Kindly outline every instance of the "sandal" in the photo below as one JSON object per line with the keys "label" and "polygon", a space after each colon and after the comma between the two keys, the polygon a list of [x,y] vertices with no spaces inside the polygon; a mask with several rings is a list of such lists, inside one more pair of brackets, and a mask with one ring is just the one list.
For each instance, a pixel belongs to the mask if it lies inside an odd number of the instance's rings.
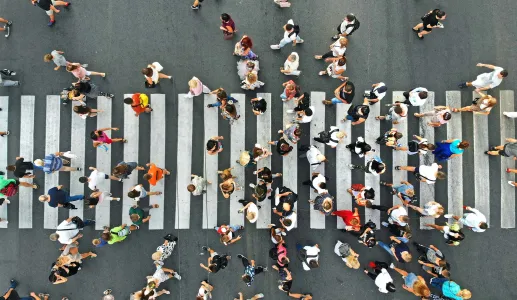
{"label": "sandal", "polygon": [[39,185],[37,184],[33,184],[32,188],[35,189],[39,189]]}
{"label": "sandal", "polygon": [[395,170],[401,170],[401,166],[395,166]]}
{"label": "sandal", "polygon": [[414,32],[419,33],[420,31],[421,30],[417,29],[412,28],[412,29]]}
{"label": "sandal", "polygon": [[122,141],[123,143],[127,143],[128,142],[127,139],[123,139]]}
{"label": "sandal", "polygon": [[452,108],[452,112],[458,112],[460,111],[456,108]]}
{"label": "sandal", "polygon": [[375,119],[377,120],[381,120],[380,117],[381,116],[376,116]]}

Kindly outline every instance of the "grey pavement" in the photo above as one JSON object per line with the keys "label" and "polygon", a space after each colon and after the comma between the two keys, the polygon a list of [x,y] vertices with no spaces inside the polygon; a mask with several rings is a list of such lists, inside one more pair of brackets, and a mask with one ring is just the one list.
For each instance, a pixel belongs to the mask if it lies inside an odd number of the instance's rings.
{"label": "grey pavement", "polygon": [[[9,156],[12,160],[19,154],[20,104],[16,101],[22,95],[36,95],[34,157],[45,155],[45,115],[46,95],[56,95],[75,79],[64,70],[54,71],[52,65],[43,63],[43,55],[54,49],[63,50],[68,60],[89,64],[90,70],[108,73],[106,79],[92,78],[102,89],[116,95],[113,105],[112,124],[123,129],[123,94],[138,92],[166,93],[168,123],[165,132],[173,132],[178,119],[177,94],[188,91],[187,81],[195,75],[211,88],[223,87],[230,92],[241,92],[236,70],[236,58],[231,55],[236,38],[232,42],[223,40],[219,28],[219,14],[228,12],[236,22],[239,37],[246,33],[254,40],[254,52],[259,55],[261,70],[258,77],[267,84],[260,92],[272,93],[274,102],[282,90],[281,84],[286,78],[278,71],[290,51],[297,51],[301,58],[302,74],[297,80],[304,91],[325,91],[329,96],[340,82],[318,76],[317,72],[325,67],[324,62],[313,60],[313,55],[326,52],[336,27],[347,13],[354,12],[362,26],[349,40],[347,73],[357,88],[356,100],[374,82],[385,81],[391,92],[423,86],[434,92],[436,105],[445,105],[445,91],[456,90],[460,81],[471,80],[484,70],[475,66],[479,62],[506,67],[510,74],[499,89],[515,89],[517,65],[515,55],[517,29],[512,25],[517,14],[517,4],[512,0],[388,1],[370,0],[346,1],[328,0],[322,1],[294,0],[291,9],[280,9],[271,1],[231,0],[207,0],[200,11],[191,11],[189,1],[75,1],[70,9],[62,9],[53,28],[47,28],[48,18],[42,10],[26,1],[0,0],[0,16],[14,22],[9,39],[0,36],[0,67],[17,71],[21,87],[0,88],[0,95],[9,95]],[[173,293],[160,299],[193,299],[201,281],[208,278],[215,287],[214,299],[230,299],[242,290],[248,298],[261,291],[268,299],[287,299],[277,288],[277,277],[274,271],[259,275],[250,289],[239,280],[244,269],[235,255],[242,253],[264,265],[272,265],[267,253],[271,247],[267,231],[248,226],[241,242],[227,247],[221,245],[215,232],[202,229],[202,204],[192,205],[191,229],[174,230],[174,214],[165,215],[165,230],[134,232],[125,242],[99,249],[97,258],[85,261],[83,270],[63,285],[53,286],[47,280],[51,263],[58,255],[58,245],[48,241],[49,230],[43,230],[42,206],[35,202],[33,229],[19,229],[15,226],[0,230],[0,289],[13,277],[20,281],[19,291],[50,292],[54,300],[66,295],[72,300],[99,299],[104,289],[112,287],[116,299],[127,299],[129,293],[141,289],[145,283],[145,276],[154,272],[150,255],[169,231],[179,237],[178,247],[165,265],[178,271],[183,277],[181,282],[171,280],[162,285]],[[349,270],[333,252],[336,239],[349,242],[359,254],[362,267],[372,260],[389,260],[382,248],[369,250],[357,244],[353,238],[335,229],[311,230],[308,219],[301,218],[297,228],[287,238],[294,281],[292,291],[311,292],[316,299],[415,299],[401,288],[402,280],[393,273],[398,290],[394,295],[379,294],[371,280],[359,270]],[[490,192],[491,223],[498,225],[481,234],[467,232],[467,237],[460,247],[447,247],[438,232],[415,230],[413,240],[423,243],[431,243],[443,250],[452,267],[453,279],[473,293],[473,299],[516,299],[514,268],[517,240],[514,229],[500,229],[500,189]],[[435,7],[447,11],[444,30],[436,30],[421,42],[411,30],[423,14]],[[322,245],[321,268],[305,273],[295,256],[295,242],[312,242]],[[200,247],[207,244],[223,253],[227,252],[234,257],[227,269],[209,277],[198,265],[207,261]],[[164,81],[156,90],[145,90],[140,69],[155,61],[159,61],[174,78],[173,83]],[[300,25],[305,44],[276,51],[270,49],[282,36],[282,25],[290,18]],[[463,162],[463,204],[474,206],[472,169],[475,163],[473,151],[465,151]],[[139,160],[146,163],[149,159],[150,128],[150,121],[144,119],[140,124]],[[62,109],[60,149],[70,149],[70,111]],[[193,149],[205,147],[203,116],[199,114],[194,117]],[[490,158],[488,183],[493,187],[500,186],[500,158]],[[175,181],[166,182],[165,207],[175,209]],[[473,140],[472,115],[462,114],[464,140]],[[90,241],[100,233],[86,228],[80,247],[84,252],[92,249]],[[218,195],[218,220],[229,220],[228,202]],[[300,184],[298,210],[308,210],[308,190]],[[437,183],[436,200],[447,204],[448,188],[445,183]],[[489,145],[499,144],[501,135],[496,125],[489,132]],[[327,176],[335,176],[335,153],[328,150],[330,163],[326,167]],[[273,132],[282,125],[282,111],[272,111]],[[9,224],[18,224],[17,202],[10,205]],[[88,146],[85,154],[87,166],[95,164],[96,152]],[[111,163],[123,160],[122,148],[113,146]],[[165,164],[170,169],[176,165],[176,153],[167,151]],[[169,134],[165,141],[167,149],[176,149],[177,137]],[[410,135],[418,133],[418,121],[410,117],[408,127]],[[488,123],[498,124],[500,109],[494,109],[488,118]],[[334,125],[335,111],[327,108],[326,127]],[[463,90],[460,95],[464,106],[470,102],[472,90]],[[192,173],[202,173],[202,160],[193,160]],[[229,136],[229,126],[219,121],[219,135]],[[382,190],[380,204],[392,204],[392,197]],[[228,166],[230,153],[219,156],[219,167]],[[299,178],[308,178],[308,165],[299,165]],[[435,136],[438,141],[447,137],[447,128],[439,128]],[[112,181],[112,193],[121,194],[123,185]],[[121,223],[121,215],[117,212],[111,216],[112,226]],[[353,173],[353,183],[365,182],[362,174]],[[194,101],[194,112],[202,112],[203,101]],[[254,144],[253,134],[247,134],[246,149]],[[257,132],[255,122],[248,122],[246,131]],[[388,150],[383,149],[388,166],[393,165]],[[94,129],[96,121],[86,123],[86,133]],[[327,228],[335,228],[335,219],[327,218]],[[419,267],[414,261],[407,269],[417,272]],[[417,165],[418,157],[409,157],[409,165]],[[362,126],[351,131],[354,137],[364,130]],[[272,157],[272,164],[281,166],[280,157]],[[59,220],[63,220],[69,212],[59,211]],[[253,120],[252,112],[246,109],[246,119]],[[309,143],[307,129],[301,144]],[[386,231],[380,231],[381,240],[387,240]],[[251,170],[246,170],[247,183],[252,177]],[[93,212],[85,210],[85,217],[93,217]],[[61,180],[68,179],[69,174],[59,174]],[[390,168],[384,178],[392,178]],[[248,98],[257,93],[246,92]],[[498,95],[499,88],[490,93]],[[360,163],[354,156],[352,163]]]}

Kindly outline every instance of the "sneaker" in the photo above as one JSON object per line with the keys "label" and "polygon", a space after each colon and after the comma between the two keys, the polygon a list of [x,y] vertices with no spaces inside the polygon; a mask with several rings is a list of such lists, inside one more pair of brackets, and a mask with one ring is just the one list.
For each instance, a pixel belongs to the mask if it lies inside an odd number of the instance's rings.
{"label": "sneaker", "polygon": [[181,280],[181,276],[176,272],[173,274],[173,277],[177,279],[177,280]]}
{"label": "sneaker", "polygon": [[381,225],[385,227],[388,227],[389,223],[388,225],[388,222],[383,221],[382,223],[381,221]]}
{"label": "sneaker", "polygon": [[297,41],[297,44],[301,44],[305,42],[304,41],[302,38],[300,41]]}
{"label": "sneaker", "polygon": [[12,279],[10,280],[11,288],[16,289],[16,288],[18,284],[18,282],[16,280]]}
{"label": "sneaker", "polygon": [[267,272],[268,270],[267,266],[266,268],[265,266],[263,269],[264,272]]}
{"label": "sneaker", "polygon": [[386,186],[387,184],[388,183],[384,181],[380,181],[379,184],[382,185]]}
{"label": "sneaker", "polygon": [[245,257],[241,254],[238,254],[237,256],[238,258],[242,258]]}
{"label": "sneaker", "polygon": [[81,171],[83,169],[79,167],[76,168],[77,171]]}
{"label": "sneaker", "polygon": [[354,168],[355,170],[355,165],[351,164],[348,164],[348,167],[353,170]]}
{"label": "sneaker", "polygon": [[445,214],[444,217],[447,218],[452,218],[453,216],[453,214]]}
{"label": "sneaker", "polygon": [[[512,182],[514,181],[508,181],[508,184],[515,187],[514,183]],[[6,199],[6,201],[7,201],[7,200]]]}
{"label": "sneaker", "polygon": [[274,50],[276,50],[280,49],[280,46],[278,45],[270,45],[270,48]]}
{"label": "sneaker", "polygon": [[10,27],[7,26],[9,25],[5,25],[4,27],[5,35],[6,38],[9,37],[10,33]]}
{"label": "sneaker", "polygon": [[208,247],[206,246],[202,246],[202,250],[207,251],[208,251]]}
{"label": "sneaker", "polygon": [[258,293],[260,294],[255,295],[255,298],[260,299],[260,298],[264,298],[264,294],[262,293]]}
{"label": "sneaker", "polygon": [[392,262],[389,266],[389,268],[394,269],[395,267],[393,263]]}
{"label": "sneaker", "polygon": [[290,109],[291,110],[286,110],[286,113],[294,113],[294,110]]}
{"label": "sneaker", "polygon": [[65,4],[65,8],[69,8],[71,4],[72,3],[68,2]]}
{"label": "sneaker", "polygon": [[9,26],[10,26],[14,23],[12,21],[8,21],[7,24]]}
{"label": "sneaker", "polygon": [[255,188],[255,184],[251,183],[250,182],[249,187],[254,188]]}
{"label": "sneaker", "polygon": [[191,8],[193,10],[198,10],[199,9],[201,5],[200,4],[197,6],[192,5]]}
{"label": "sneaker", "polygon": [[210,108],[215,107],[211,104],[208,104],[207,107],[208,108]]}
{"label": "sneaker", "polygon": [[112,99],[113,97],[114,99],[114,94],[109,93],[108,92],[107,97]]}
{"label": "sneaker", "polygon": [[339,38],[339,36],[337,35],[335,35],[330,39],[334,40],[338,40]]}
{"label": "sneaker", "polygon": [[50,27],[51,27],[55,24],[55,20],[53,21],[48,21],[50,22],[46,25]]}

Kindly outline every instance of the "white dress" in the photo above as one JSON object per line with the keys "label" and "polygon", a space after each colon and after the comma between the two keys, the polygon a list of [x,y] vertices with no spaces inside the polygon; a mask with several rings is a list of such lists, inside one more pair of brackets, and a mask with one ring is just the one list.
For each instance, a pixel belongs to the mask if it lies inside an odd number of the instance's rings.
{"label": "white dress", "polygon": [[242,81],[242,85],[241,88],[247,90],[254,90],[257,88],[259,88],[265,85],[265,83],[261,81],[258,80],[251,84],[249,82],[247,78],[246,79]]}
{"label": "white dress", "polygon": [[151,78],[154,83],[158,83],[159,81],[159,71],[160,73],[163,69],[163,65],[162,67],[161,64],[157,62],[155,62],[148,66],[151,67],[153,69],[153,73],[151,77]]}
{"label": "white dress", "polygon": [[[258,74],[259,68],[259,61],[257,60],[239,60],[237,63],[237,71],[238,75],[241,80],[244,80],[249,71],[256,73],[254,74]],[[247,67],[247,63],[250,61],[252,62],[256,65],[255,66],[252,71]]]}

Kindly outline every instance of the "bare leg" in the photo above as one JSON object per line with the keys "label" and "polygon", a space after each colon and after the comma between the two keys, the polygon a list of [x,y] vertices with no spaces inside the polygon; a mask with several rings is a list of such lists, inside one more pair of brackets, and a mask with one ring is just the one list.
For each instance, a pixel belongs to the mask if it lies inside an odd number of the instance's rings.
{"label": "bare leg", "polygon": [[163,169],[164,174],[166,175],[170,175],[171,174],[170,171],[166,170],[168,169]]}
{"label": "bare leg", "polygon": [[32,184],[27,182],[24,182],[20,181],[19,185],[25,187],[29,187],[35,189],[37,188],[37,185],[36,184]]}
{"label": "bare leg", "polygon": [[169,79],[173,76],[163,74],[161,73],[159,73],[159,78],[167,78]]}
{"label": "bare leg", "polygon": [[2,23],[6,23],[7,25],[8,21],[8,20],[1,18],[0,19],[1,24]]}
{"label": "bare leg", "polygon": [[105,77],[106,75],[106,73],[102,73],[98,72],[90,71],[91,74],[89,75],[95,75]]}
{"label": "bare leg", "polygon": [[423,31],[419,32],[418,36],[419,34],[420,37],[428,34],[432,32],[428,31],[422,30]]}
{"label": "bare leg", "polygon": [[[34,297],[34,300],[41,300],[41,299],[38,295],[37,296],[35,292],[31,292],[30,295],[33,299]],[[42,295],[44,294],[39,294]]]}
{"label": "bare leg", "polygon": [[408,275],[408,273],[404,270],[400,269],[396,267],[392,268],[398,273],[404,277]]}
{"label": "bare leg", "polygon": [[424,225],[440,231],[443,231],[444,226],[441,226],[433,224],[426,224]]}
{"label": "bare leg", "polygon": [[415,30],[419,30],[423,28],[423,23],[420,23],[418,24],[414,27],[412,28]]}
{"label": "bare leg", "polygon": [[197,7],[199,4],[199,0],[195,0],[192,6]]}
{"label": "bare leg", "polygon": [[160,195],[163,193],[161,192],[148,192],[147,194],[150,196],[156,195]]}
{"label": "bare leg", "polygon": [[125,142],[125,139],[123,138],[114,138],[113,137],[112,142]]}
{"label": "bare leg", "polygon": [[54,4],[54,6],[64,6],[68,4],[68,2],[62,1],[55,1]]}
{"label": "bare leg", "polygon": [[400,170],[404,170],[412,172],[414,172],[416,168],[411,166],[400,166]]}
{"label": "bare leg", "polygon": [[69,172],[74,171],[78,171],[78,168],[74,167],[63,166],[63,167],[58,170],[61,171],[65,171]]}
{"label": "bare leg", "polygon": [[408,207],[409,207],[414,210],[418,212],[423,215],[423,209],[419,207],[409,204]]}
{"label": "bare leg", "polygon": [[85,253],[81,254],[81,258],[84,259],[90,257],[94,258],[94,257],[98,256],[96,254],[92,252],[87,252],[89,253]]}

